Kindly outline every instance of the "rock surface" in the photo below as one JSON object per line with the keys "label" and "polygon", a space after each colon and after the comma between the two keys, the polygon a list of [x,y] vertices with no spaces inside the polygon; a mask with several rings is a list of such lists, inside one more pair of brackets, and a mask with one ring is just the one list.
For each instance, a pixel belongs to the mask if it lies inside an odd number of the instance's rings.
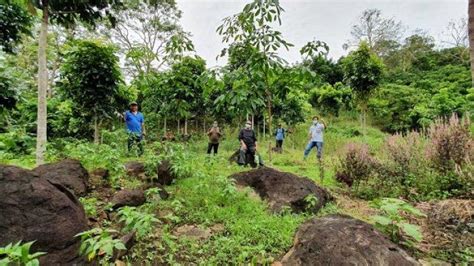
{"label": "rock surface", "polygon": [[235,179],[238,185],[252,187],[259,195],[263,199],[268,200],[271,209],[275,212],[280,212],[284,206],[290,207],[295,212],[311,211],[315,213],[333,198],[325,189],[319,187],[311,180],[307,178],[297,176],[293,174],[278,171],[272,168],[264,167],[256,169],[239,173],[230,176]]}
{"label": "rock surface", "polygon": [[54,163],[44,164],[32,170],[40,176],[47,179],[53,183],[59,184],[73,191],[76,196],[83,196],[87,193],[88,185],[89,175],[87,171],[78,160],[71,159],[67,159]]}
{"label": "rock surface", "polygon": [[[0,221],[0,246],[4,246],[9,243],[15,243],[20,240],[24,242],[36,241],[31,248],[33,252],[42,251],[48,253],[40,258],[40,263],[44,265],[73,264],[81,261],[78,255],[80,243],[79,238],[74,238],[75,235],[88,229],[86,217],[82,206],[71,191],[58,183],[53,182],[45,178],[39,177],[37,173],[13,166],[0,165]],[[56,173],[68,173],[61,170],[56,170]],[[55,166],[50,169],[59,169]],[[69,168],[69,163],[65,165]]]}
{"label": "rock surface", "polygon": [[157,178],[157,182],[162,185],[171,185],[172,183],[176,178],[175,174],[172,171],[171,165],[169,161],[164,160],[158,165],[157,172],[158,177]]}
{"label": "rock surface", "polygon": [[146,200],[145,195],[143,190],[139,189],[126,189],[118,191],[113,197],[112,200],[112,208],[116,209],[125,206],[139,206],[145,203]]}
{"label": "rock surface", "polygon": [[140,162],[134,161],[128,161],[130,162],[126,162],[124,166],[125,166],[126,173],[130,176],[134,177],[138,177],[142,179],[146,179],[145,168],[144,164]]}
{"label": "rock surface", "polygon": [[339,266],[344,265],[395,265],[399,266],[412,265],[418,265],[420,264],[398,246],[391,242],[371,225],[346,215],[331,215],[320,218],[314,218],[301,225],[296,234],[293,247],[284,257],[281,261],[282,265],[335,265]]}

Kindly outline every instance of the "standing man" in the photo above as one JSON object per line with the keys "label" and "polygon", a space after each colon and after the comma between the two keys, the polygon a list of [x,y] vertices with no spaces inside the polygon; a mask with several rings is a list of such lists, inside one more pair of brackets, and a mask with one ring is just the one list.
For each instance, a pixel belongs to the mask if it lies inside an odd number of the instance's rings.
{"label": "standing man", "polygon": [[211,151],[213,148],[214,152],[214,155],[216,155],[218,151],[219,142],[220,138],[222,135],[218,126],[218,125],[217,121],[214,121],[213,124],[212,128],[210,128],[207,134],[209,138],[209,140],[207,154],[211,155]]}
{"label": "standing man", "polygon": [[304,154],[305,161],[307,157],[313,147],[317,147],[317,157],[320,162],[322,157],[323,141],[323,133],[326,127],[326,123],[322,119],[320,120],[318,116],[314,116],[313,119],[313,123],[309,130],[309,141],[305,149]]}
{"label": "standing man", "polygon": [[128,152],[130,153],[132,146],[136,144],[139,150],[139,156],[143,155],[144,150],[143,143],[143,136],[145,136],[144,117],[142,113],[138,111],[138,104],[135,102],[131,102],[129,106],[130,110],[125,112],[123,116],[127,129],[128,137]]}
{"label": "standing man", "polygon": [[283,141],[285,137],[285,130],[286,129],[282,128],[281,122],[279,125],[278,123],[278,127],[275,132],[276,142],[276,144],[277,152],[282,153],[282,147]]}
{"label": "standing man", "polygon": [[[241,147],[240,148],[240,152],[239,165],[246,165],[249,163],[254,167],[256,167],[256,156],[258,145],[256,135],[254,131],[251,127],[252,124],[251,121],[247,121],[245,127],[239,132],[239,136],[238,138],[240,142]],[[263,166],[263,163],[259,155],[258,158],[258,164]]]}

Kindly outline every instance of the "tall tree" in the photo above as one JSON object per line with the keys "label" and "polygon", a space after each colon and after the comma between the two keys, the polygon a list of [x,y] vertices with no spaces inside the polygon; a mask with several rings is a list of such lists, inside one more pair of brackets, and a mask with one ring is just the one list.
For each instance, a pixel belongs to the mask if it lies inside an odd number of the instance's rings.
{"label": "tall tree", "polygon": [[174,0],[158,0],[152,1],[130,0],[124,3],[124,8],[116,11],[116,16],[117,20],[116,25],[110,32],[107,28],[106,33],[112,33],[112,40],[121,46],[121,52],[125,58],[125,68],[127,73],[134,78],[144,75],[153,71],[157,71],[167,67],[170,62],[169,54],[166,50],[173,37],[179,35],[187,36],[180,26],[179,21],[181,13]]}
{"label": "tall tree", "polygon": [[41,23],[38,43],[38,96],[37,129],[36,158],[36,163],[41,165],[44,161],[44,154],[46,150],[47,136],[47,94],[49,82],[47,64],[47,38],[49,23],[51,22],[66,26],[70,26],[78,21],[82,21],[91,25],[95,25],[95,21],[104,16],[111,18],[109,10],[111,6],[120,4],[120,0],[86,0],[82,1],[62,0],[40,0],[36,1],[30,0],[28,2],[31,7],[35,7],[42,12],[41,19]]}
{"label": "tall tree", "polygon": [[398,42],[404,32],[404,28],[401,22],[397,21],[393,18],[384,18],[380,9],[366,9],[359,18],[359,22],[352,27],[351,34],[353,38],[352,44],[357,45],[362,41],[366,41],[370,49],[380,56],[384,53],[387,46],[392,41]]}
{"label": "tall tree", "polygon": [[62,79],[59,87],[66,97],[72,100],[73,106],[84,116],[92,118],[94,125],[94,142],[99,144],[100,128],[103,120],[110,118],[115,111],[119,108],[122,101],[120,97],[119,88],[121,81],[121,75],[117,56],[114,55],[115,49],[99,42],[85,41],[77,41],[71,50],[65,55],[66,59],[61,69],[61,75]]}
{"label": "tall tree", "polygon": [[[256,0],[246,5],[241,12],[232,16],[225,18],[223,24],[216,29],[222,37],[224,42],[239,43],[257,50],[246,60],[246,65],[253,77],[252,82],[256,81],[262,91],[265,98],[268,115],[270,133],[272,125],[272,103],[274,95],[271,82],[275,80],[275,69],[283,67],[284,60],[278,56],[277,51],[281,46],[287,48],[293,45],[284,40],[280,32],[272,28],[273,23],[281,24],[281,13],[285,11],[280,5],[278,0]],[[224,49],[221,55],[225,55],[228,49]],[[269,150],[271,154],[270,145]]]}
{"label": "tall tree", "polygon": [[474,86],[474,0],[469,0],[468,9],[468,24],[469,42],[470,52],[471,72],[473,88]]}
{"label": "tall tree", "polygon": [[349,54],[343,61],[344,76],[346,81],[352,88],[362,112],[361,121],[365,134],[366,123],[367,103],[370,96],[373,91],[378,85],[381,79],[383,71],[383,63],[370,49],[366,42],[362,42],[357,50]]}

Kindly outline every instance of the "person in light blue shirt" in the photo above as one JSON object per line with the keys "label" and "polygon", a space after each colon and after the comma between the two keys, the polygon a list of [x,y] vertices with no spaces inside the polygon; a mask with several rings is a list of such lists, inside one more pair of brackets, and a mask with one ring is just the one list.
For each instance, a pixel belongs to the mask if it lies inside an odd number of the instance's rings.
{"label": "person in light blue shirt", "polygon": [[130,152],[134,145],[136,144],[138,148],[140,157],[144,153],[143,141],[143,137],[146,133],[145,132],[144,121],[144,117],[142,113],[138,111],[138,104],[135,102],[130,102],[130,110],[125,112],[123,116],[126,125],[128,136],[128,151]]}
{"label": "person in light blue shirt", "polygon": [[279,124],[278,127],[275,132],[276,144],[276,148],[277,152],[281,153],[282,151],[282,147],[283,141],[285,137],[285,132],[286,134],[284,127],[283,129],[281,124]]}
{"label": "person in light blue shirt", "polygon": [[317,156],[318,160],[321,160],[322,156],[323,144],[323,137],[324,131],[326,127],[326,123],[321,119],[321,121],[318,116],[314,116],[313,118],[313,122],[309,130],[309,141],[304,151],[304,157],[305,161],[310,152],[313,147],[317,147]]}

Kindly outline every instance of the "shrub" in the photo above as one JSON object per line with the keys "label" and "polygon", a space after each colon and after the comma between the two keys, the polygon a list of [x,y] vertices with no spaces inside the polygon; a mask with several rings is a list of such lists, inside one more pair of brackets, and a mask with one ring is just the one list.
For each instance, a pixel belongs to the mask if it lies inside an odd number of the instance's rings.
{"label": "shrub", "polygon": [[388,234],[392,241],[398,243],[402,242],[406,245],[412,247],[414,243],[413,241],[418,242],[422,241],[422,235],[418,226],[408,223],[401,213],[403,213],[420,217],[426,216],[420,211],[404,201],[399,199],[389,198],[384,198],[380,200],[375,200],[371,202],[372,206],[382,210],[382,215],[378,215],[372,216],[372,220],[375,222],[375,226],[380,230]]}
{"label": "shrub", "polygon": [[441,119],[436,120],[436,122],[431,125],[429,129],[429,136],[431,140],[428,151],[428,155],[432,162],[434,167],[443,173],[454,170],[456,165],[461,166],[470,161],[469,157],[473,156],[472,151],[474,144],[469,130],[470,124],[469,116],[461,120],[454,113],[448,121]]}
{"label": "shrub", "polygon": [[362,180],[367,180],[373,171],[377,163],[377,161],[370,155],[368,146],[364,144],[349,143],[346,147],[346,151],[343,157],[339,159],[339,164],[337,168],[336,174],[336,178],[338,181],[346,183],[350,187],[354,184],[358,185]]}
{"label": "shrub", "polygon": [[117,231],[109,229],[94,228],[92,229],[78,234],[75,236],[81,238],[80,254],[87,257],[88,261],[92,261],[94,259],[98,256],[103,256],[100,261],[105,265],[109,259],[110,260],[113,257],[114,249],[121,250],[125,250],[126,248],[122,241],[118,239],[113,239],[113,234],[117,233]]}
{"label": "shrub", "polygon": [[4,247],[0,247],[0,259],[0,265],[16,265],[35,266],[39,265],[38,257],[39,257],[47,253],[43,252],[37,252],[33,254],[30,254],[30,249],[34,241],[22,244],[21,245],[21,240],[14,245],[11,243]]}
{"label": "shrub", "polygon": [[125,227],[124,228],[125,232],[136,231],[137,235],[139,239],[149,234],[153,229],[153,225],[160,221],[153,214],[145,213],[138,210],[134,207],[130,207],[126,206],[126,207],[121,208],[118,212],[120,219],[119,221],[124,223]]}

